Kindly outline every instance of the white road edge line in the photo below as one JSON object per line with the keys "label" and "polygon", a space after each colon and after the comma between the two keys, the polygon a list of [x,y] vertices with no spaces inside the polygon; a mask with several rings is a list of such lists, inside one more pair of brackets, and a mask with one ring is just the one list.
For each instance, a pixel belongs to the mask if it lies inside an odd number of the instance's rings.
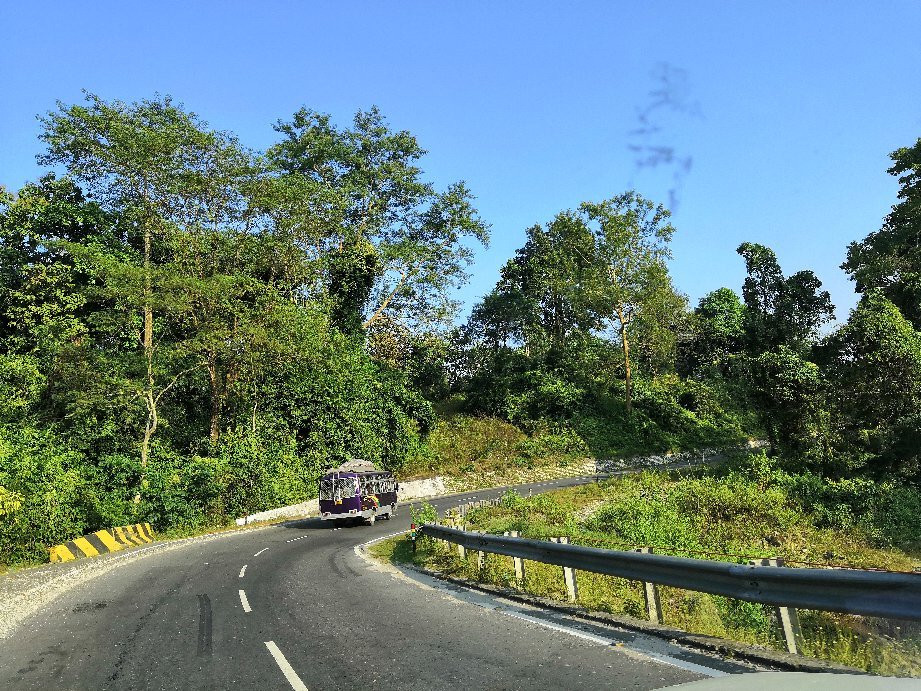
{"label": "white road edge line", "polygon": [[542,620],[538,618],[527,615],[517,612],[510,611],[503,609],[496,609],[501,613],[511,617],[521,619],[555,631],[568,634],[600,645],[607,646],[614,645],[613,641],[595,635]]}
{"label": "white road edge line", "polygon": [[244,590],[240,588],[239,593],[241,602],[244,612],[248,613],[252,611],[250,606],[246,595]]}
{"label": "white road edge line", "polygon": [[663,654],[644,651],[640,651],[641,654],[666,664],[678,667],[687,671],[695,672],[710,677],[720,677],[729,676],[729,673],[682,660]]}
{"label": "white road edge line", "polygon": [[258,557],[261,554],[268,550],[268,548],[264,548],[258,552],[254,555],[254,557]]}
{"label": "white road edge line", "polygon": [[296,673],[275,643],[268,640],[265,644],[294,691],[308,691],[307,687]]}
{"label": "white road edge line", "polygon": [[[518,612],[511,611],[500,608],[496,610],[510,617],[521,619],[558,632],[567,634],[605,646],[615,646],[615,641],[565,626],[547,621]],[[661,663],[673,666],[709,677],[719,677],[728,676],[727,672],[685,661],[665,654],[649,652],[629,646],[623,646],[635,654],[641,655]]]}
{"label": "white road edge line", "polygon": [[244,565],[241,570],[238,577],[241,578],[243,578],[247,567],[247,565]]}
{"label": "white road edge line", "polygon": [[355,554],[359,554],[360,550],[364,549],[373,544],[384,541],[388,539],[409,533],[409,530],[402,530],[397,532],[370,540],[364,543],[359,544],[354,547]]}

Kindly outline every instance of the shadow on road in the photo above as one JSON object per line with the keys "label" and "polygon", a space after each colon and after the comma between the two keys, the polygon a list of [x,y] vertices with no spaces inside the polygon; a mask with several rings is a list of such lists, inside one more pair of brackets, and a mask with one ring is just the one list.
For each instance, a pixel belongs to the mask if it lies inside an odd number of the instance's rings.
{"label": "shadow on road", "polygon": [[330,520],[326,521],[314,517],[312,518],[305,518],[282,522],[276,525],[281,527],[304,530],[331,530],[336,528],[347,529],[367,528],[369,527],[363,520],[357,519],[353,521],[347,521],[337,526],[335,522]]}

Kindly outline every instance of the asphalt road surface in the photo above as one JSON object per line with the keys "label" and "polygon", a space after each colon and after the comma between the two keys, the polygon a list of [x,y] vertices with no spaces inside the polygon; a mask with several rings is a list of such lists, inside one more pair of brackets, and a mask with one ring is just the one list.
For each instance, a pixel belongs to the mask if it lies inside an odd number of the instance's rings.
{"label": "asphalt road surface", "polygon": [[[403,506],[392,520],[337,530],[316,518],[294,521],[260,530],[243,531],[130,560],[55,599],[0,643],[0,689],[426,689],[650,689],[753,669],[616,629],[586,624],[417,576],[406,576],[375,564],[356,546],[409,528],[409,509]],[[431,501],[442,510],[470,497],[491,498],[500,492],[495,490]],[[522,486],[539,491],[583,482],[571,479]]]}

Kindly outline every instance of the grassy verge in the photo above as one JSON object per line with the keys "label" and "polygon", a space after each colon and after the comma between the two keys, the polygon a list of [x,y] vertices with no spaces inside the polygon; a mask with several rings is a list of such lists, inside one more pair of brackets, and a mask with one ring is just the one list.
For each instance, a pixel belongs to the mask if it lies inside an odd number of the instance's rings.
{"label": "grassy verge", "polygon": [[[647,473],[525,498],[509,493],[500,506],[477,510],[467,515],[467,528],[495,533],[518,529],[523,536],[538,539],[567,535],[572,543],[620,549],[651,545],[657,553],[746,563],[748,558],[782,556],[793,566],[827,564],[910,571],[921,566],[916,513],[921,496],[916,490],[880,485],[854,493],[851,485],[784,473],[760,455],[732,468],[703,469],[681,473]],[[921,626],[909,622],[800,610],[806,654],[886,675],[921,675]],[[667,626],[781,650],[785,649],[772,607],[674,588],[658,588]],[[372,552],[381,559],[426,566],[451,574],[509,587],[518,587],[536,595],[566,600],[561,568],[526,561],[524,583],[517,583],[510,558],[487,554],[483,569],[479,571],[475,554],[461,560],[455,549],[447,550],[423,539],[413,555],[409,541],[398,539],[376,545]],[[645,606],[640,583],[581,571],[578,575],[580,605],[590,609],[644,618]],[[875,507],[861,505],[869,493]]]}
{"label": "grassy verge", "polygon": [[[496,418],[455,415],[439,420],[429,438],[428,453],[416,457],[397,472],[399,480],[406,481],[435,476],[445,477],[449,492],[471,491],[484,488],[595,474],[595,455],[590,445],[571,427],[564,426],[554,429],[538,427],[527,433],[517,426]],[[627,446],[614,450],[606,448],[611,453],[600,457],[608,459],[621,459],[627,468],[642,464],[647,456],[697,449],[730,448],[747,440],[736,428],[719,434],[686,438],[675,444],[648,443],[644,446]]]}

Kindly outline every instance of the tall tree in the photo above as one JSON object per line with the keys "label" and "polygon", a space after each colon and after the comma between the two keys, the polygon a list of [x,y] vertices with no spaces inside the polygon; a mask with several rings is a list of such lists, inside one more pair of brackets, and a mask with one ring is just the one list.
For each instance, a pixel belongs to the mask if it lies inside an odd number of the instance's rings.
{"label": "tall tree", "polygon": [[675,330],[684,318],[686,300],[673,287],[666,265],[673,228],[668,222],[669,212],[631,191],[601,203],[583,203],[578,210],[559,213],[551,222],[528,229],[526,243],[503,268],[496,288],[474,309],[465,331],[470,340],[493,351],[483,362],[511,373],[522,365],[519,357],[505,357],[500,350],[520,346],[524,356],[552,371],[569,369],[564,364],[583,360],[583,355],[594,361],[610,362],[608,342],[598,338],[607,331],[620,352],[625,381],[625,406],[632,411],[635,354],[631,350],[637,340],[641,343],[641,358],[652,371],[668,369],[674,364]]}
{"label": "tall tree", "polygon": [[676,289],[669,274],[665,270],[657,272],[650,279],[647,293],[648,300],[633,320],[628,330],[630,341],[633,345],[634,360],[638,368],[648,375],[655,376],[675,370],[679,343],[690,338],[691,318],[688,309],[687,297]]}
{"label": "tall tree", "polygon": [[747,380],[749,396],[765,430],[772,447],[800,458],[815,450],[826,451],[826,419],[824,395],[824,382],[818,365],[803,359],[796,351],[782,345],[777,348],[748,358],[744,362],[744,373]]}
{"label": "tall tree", "polygon": [[628,192],[600,203],[584,203],[580,209],[595,233],[599,274],[593,293],[597,312],[615,329],[622,349],[625,374],[625,403],[628,414],[632,409],[632,401],[631,324],[664,303],[675,303],[663,296],[667,293],[674,294],[665,263],[670,256],[669,243],[675,230],[669,222],[670,213],[664,206],[655,204],[634,192]]}
{"label": "tall tree", "polygon": [[87,332],[86,318],[93,309],[85,289],[94,279],[78,266],[66,248],[67,243],[97,243],[108,247],[117,241],[116,219],[93,202],[86,199],[82,191],[72,180],[48,174],[35,183],[26,183],[15,197],[0,198],[0,337],[6,348],[20,352],[53,351],[56,344],[78,342]]}
{"label": "tall tree", "polygon": [[921,329],[921,137],[913,146],[900,148],[890,154],[893,164],[887,172],[899,179],[898,201],[884,220],[882,228],[858,242],[852,242],[848,247],[847,258],[841,268],[848,272],[855,282],[857,292],[864,294],[878,289],[897,306],[905,317],[911,321],[916,329]]}
{"label": "tall tree", "polygon": [[127,104],[117,101],[107,102],[94,94],[86,94],[86,105],[59,105],[42,120],[46,153],[38,158],[44,164],[63,164],[71,176],[82,183],[100,206],[118,214],[126,225],[129,246],[136,252],[136,261],[120,262],[97,253],[95,257],[114,290],[126,304],[141,312],[139,340],[144,364],[143,380],[138,393],[148,413],[140,446],[142,466],[147,466],[151,441],[159,425],[159,403],[184,373],[200,365],[196,362],[176,372],[176,362],[158,362],[155,320],[157,313],[181,308],[184,291],[168,265],[189,235],[235,223],[241,212],[240,181],[250,173],[249,160],[231,135],[210,129],[193,113],[187,112],[167,97]]}
{"label": "tall tree", "polygon": [[471,242],[488,243],[488,226],[478,217],[470,190],[460,181],[439,192],[426,180],[418,163],[425,152],[409,132],[391,130],[380,112],[376,108],[356,113],[351,129],[335,127],[329,116],[306,109],[297,111],[290,122],[277,122],[276,129],[283,138],[266,153],[276,174],[272,181],[287,209],[288,226],[307,253],[326,261],[325,284],[333,304],[330,312],[342,330],[368,329],[386,315],[407,325],[448,324],[456,306],[451,293],[467,279],[466,268],[472,260]]}
{"label": "tall tree", "polygon": [[485,333],[505,341],[510,338],[524,347],[526,353],[559,359],[569,338],[576,332],[587,332],[597,324],[588,299],[589,288],[596,270],[594,238],[580,215],[572,212],[562,212],[546,225],[535,225],[528,229],[526,242],[501,270],[500,279],[494,291],[475,309],[474,324],[482,323]]}

